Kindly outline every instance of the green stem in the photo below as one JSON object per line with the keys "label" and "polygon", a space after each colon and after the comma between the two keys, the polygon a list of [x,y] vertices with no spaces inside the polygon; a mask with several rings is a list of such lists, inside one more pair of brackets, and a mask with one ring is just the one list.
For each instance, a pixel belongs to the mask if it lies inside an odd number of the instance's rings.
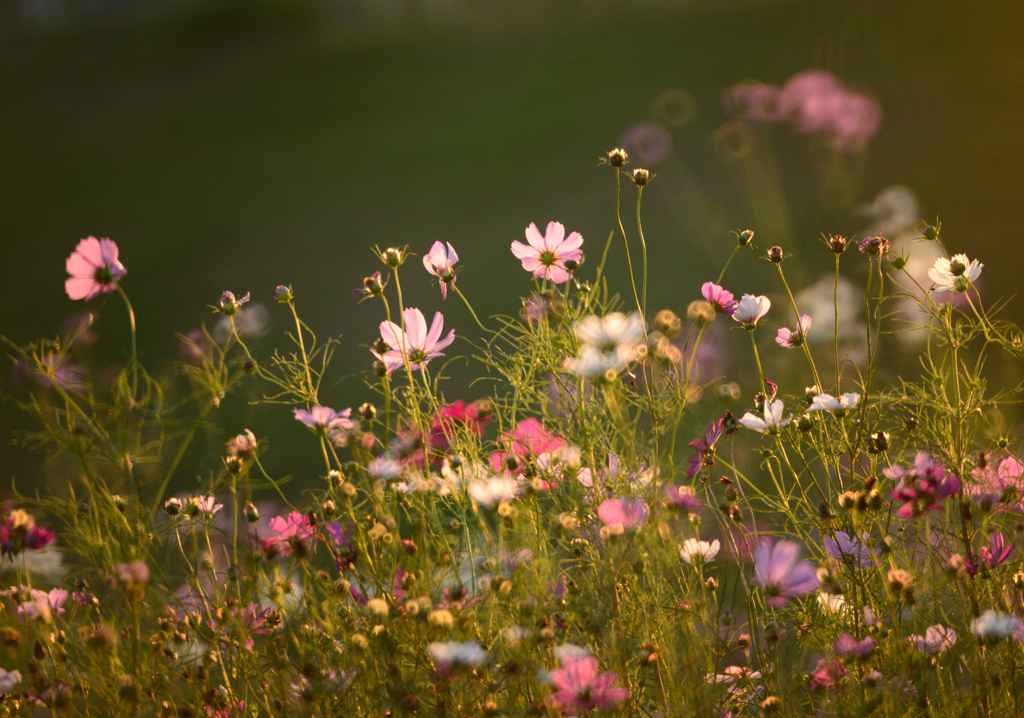
{"label": "green stem", "polygon": [[641,313],[642,317],[646,317],[647,313],[647,296],[648,274],[648,265],[647,250],[645,240],[642,229],[641,216],[641,204],[643,187],[638,187],[637,210],[637,224],[642,250],[642,306]]}
{"label": "green stem", "polygon": [[[629,249],[628,241],[621,218],[620,204],[621,184],[621,169],[616,167],[616,216],[619,228],[623,239],[625,254],[630,280],[632,291],[637,309],[641,314],[641,319],[645,318],[637,290]],[[644,325],[644,330],[645,340],[647,336],[646,325]]]}
{"label": "green stem", "polygon": [[116,285],[119,293],[124,301],[127,309],[130,324],[131,346],[132,374],[132,399],[133,405],[137,392],[138,367],[137,350],[136,321],[133,309],[127,295],[119,285]]}
{"label": "green stem", "polygon": [[497,334],[492,330],[487,329],[482,323],[473,309],[468,300],[460,290],[459,290],[453,282],[450,286],[462,300],[465,305],[471,314],[476,324],[481,330],[493,334]]}
{"label": "green stem", "polygon": [[797,326],[798,330],[803,338],[802,347],[812,370],[816,384],[819,388],[819,391],[823,391],[821,382],[807,342],[807,338],[803,334],[800,323],[801,316],[796,304],[795,299],[784,275],[781,264],[775,264],[790,301],[792,307],[796,316]]}

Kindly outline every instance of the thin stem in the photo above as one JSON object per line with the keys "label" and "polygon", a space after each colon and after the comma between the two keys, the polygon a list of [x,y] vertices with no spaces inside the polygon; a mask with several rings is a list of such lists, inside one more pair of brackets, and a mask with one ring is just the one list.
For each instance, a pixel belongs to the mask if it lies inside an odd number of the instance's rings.
{"label": "thin stem", "polygon": [[637,208],[637,224],[642,250],[642,306],[641,313],[643,317],[646,317],[647,311],[647,299],[648,267],[647,250],[642,228],[641,217],[641,206],[643,187],[638,187]]}
{"label": "thin stem", "polygon": [[[838,345],[838,293],[839,271],[839,256],[838,253],[835,257],[836,268],[835,266],[834,293],[834,345],[835,361],[836,383],[836,395],[838,396],[841,392],[841,379],[839,358]],[[819,389],[824,391],[824,388],[819,385]]]}
{"label": "thin stem", "polygon": [[131,304],[126,294],[118,283],[117,288],[126,306],[128,314],[130,326],[131,344],[132,378],[132,402],[134,403],[137,391],[138,370],[137,347],[136,322],[134,312]]}
{"label": "thin stem", "polygon": [[453,282],[450,286],[462,300],[465,305],[471,314],[476,324],[481,330],[493,334],[497,333],[492,330],[487,329],[480,320],[467,299]]}
{"label": "thin stem", "polygon": [[[618,224],[623,240],[627,267],[629,274],[631,286],[637,310],[641,313],[641,318],[644,318],[643,310],[636,286],[629,248],[628,241],[621,218],[620,204],[621,182],[621,172],[620,168],[616,168],[616,216]],[[644,335],[646,340],[647,334],[646,325],[644,325]]]}
{"label": "thin stem", "polygon": [[802,347],[807,358],[813,373],[816,385],[819,387],[819,391],[823,391],[822,385],[805,336],[803,334],[801,324],[801,316],[796,304],[795,299],[785,277],[780,263],[775,265],[786,290],[796,317],[798,331],[803,336]]}

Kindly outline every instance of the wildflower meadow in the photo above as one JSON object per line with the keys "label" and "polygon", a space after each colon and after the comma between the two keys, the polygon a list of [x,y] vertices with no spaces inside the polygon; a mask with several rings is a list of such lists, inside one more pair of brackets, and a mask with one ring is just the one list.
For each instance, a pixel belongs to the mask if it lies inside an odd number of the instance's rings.
{"label": "wildflower meadow", "polygon": [[[644,194],[658,191],[657,178],[625,150],[613,149],[594,171],[606,173],[611,234],[589,238],[557,221],[528,223],[522,236],[479,240],[507,258],[502,282],[522,298],[501,315],[480,314],[461,286],[458,245],[418,240],[365,254],[366,279],[350,299],[377,313],[378,335],[326,338],[302,319],[303,286],[234,287],[209,301],[214,322],[182,337],[177,377],[159,381],[138,358],[136,335],[162,328],[133,312],[133,239],[88,238],[68,242],[66,294],[120,313],[130,336],[116,372],[90,364],[88,315],[63,335],[26,344],[6,341],[11,370],[24,379],[22,443],[69,466],[59,490],[13,482],[0,526],[4,584],[0,629],[0,714],[14,716],[712,716],[1017,716],[1024,710],[1024,578],[1017,541],[1024,524],[1024,465],[1012,426],[1021,387],[1012,373],[989,371],[987,361],[1024,362],[1024,333],[1003,318],[1004,303],[979,292],[983,263],[948,247],[938,224],[919,223],[897,248],[892,237],[823,235],[811,251],[775,246],[756,226],[722,237],[702,284],[674,287],[682,313],[648,304],[650,257],[642,223]],[[737,85],[726,98],[749,123],[790,124],[798,133],[823,135],[834,152],[857,152],[879,126],[878,104],[823,73],[804,73],[785,86]],[[301,490],[264,468],[276,439],[218,419],[222,399],[245,388],[270,412],[302,428],[301,447],[321,468]],[[254,297],[290,327],[287,344],[273,348],[251,342]],[[185,491],[184,462],[198,436],[218,432],[219,457]],[[339,352],[364,358],[360,383],[339,386],[331,361]],[[800,263],[830,272],[813,297],[789,278]],[[437,287],[429,295],[402,294],[406,277],[426,272]],[[665,138],[643,125],[628,138],[650,154]],[[773,297],[744,292],[742,276],[769,275]],[[628,282],[614,287],[604,271],[624,265]],[[862,281],[856,288],[839,274],[853,265]],[[932,257],[924,275],[909,271],[920,256]],[[898,373],[882,365],[910,353]],[[450,380],[456,365],[472,380]]]}

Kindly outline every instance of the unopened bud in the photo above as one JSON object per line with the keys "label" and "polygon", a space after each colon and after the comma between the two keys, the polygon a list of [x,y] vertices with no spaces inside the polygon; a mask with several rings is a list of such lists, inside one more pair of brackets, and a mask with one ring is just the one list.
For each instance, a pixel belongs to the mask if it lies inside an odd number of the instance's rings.
{"label": "unopened bud", "polygon": [[890,437],[888,432],[882,431],[881,430],[869,435],[868,448],[869,453],[876,454],[883,453],[888,450]]}
{"label": "unopened bud", "polygon": [[643,187],[648,184],[651,178],[649,171],[645,169],[637,168],[631,173],[631,177],[635,185],[639,187]]}
{"label": "unopened bud", "polygon": [[359,408],[360,415],[367,421],[372,421],[376,417],[377,413],[376,407],[371,403],[367,402],[362,404]]}
{"label": "unopened bud", "polygon": [[394,269],[399,267],[405,262],[405,252],[401,249],[392,247],[385,250],[382,256],[384,263],[389,267]]}
{"label": "unopened bud", "polygon": [[375,374],[382,379],[388,373],[386,364],[382,361],[378,360],[373,363],[373,365]]}
{"label": "unopened bud", "polygon": [[617,148],[607,152],[607,158],[603,161],[615,168],[621,168],[628,162],[628,155],[624,149]]}
{"label": "unopened bud", "polygon": [[929,240],[936,240],[939,235],[939,230],[933,225],[929,225],[925,227],[922,233],[925,238]]}
{"label": "unopened bud", "polygon": [[747,229],[740,232],[737,236],[739,246],[745,246],[749,245],[753,238],[754,234],[752,230]]}
{"label": "unopened bud", "polygon": [[259,520],[260,516],[257,507],[253,503],[249,502],[244,506],[244,514],[247,521],[254,523]]}
{"label": "unopened bud", "polygon": [[767,250],[767,258],[773,263],[778,264],[782,262],[784,258],[784,254],[782,248],[778,246],[773,246]]}
{"label": "unopened bud", "polygon": [[293,292],[290,286],[280,285],[275,288],[275,298],[282,303],[287,303],[291,301],[293,297]]}
{"label": "unopened bud", "polygon": [[848,246],[847,238],[840,236],[830,236],[826,241],[829,249],[838,255],[842,254]]}
{"label": "unopened bud", "polygon": [[169,498],[164,505],[164,509],[167,514],[171,516],[176,516],[182,511],[182,502],[176,498]]}
{"label": "unopened bud", "polygon": [[966,270],[966,266],[958,259],[953,259],[949,265],[949,270],[952,275],[958,277],[963,275]]}

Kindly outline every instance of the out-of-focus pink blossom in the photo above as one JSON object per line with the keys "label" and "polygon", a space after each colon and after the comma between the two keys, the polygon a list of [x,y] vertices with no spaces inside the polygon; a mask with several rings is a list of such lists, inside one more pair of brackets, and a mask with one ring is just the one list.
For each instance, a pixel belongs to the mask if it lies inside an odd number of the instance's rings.
{"label": "out-of-focus pink blossom", "polygon": [[859,539],[841,531],[836,531],[835,537],[825,536],[823,540],[826,551],[834,560],[862,568],[868,568],[873,565],[872,553],[868,545],[869,535],[864,532]]}
{"label": "out-of-focus pink blossom", "polygon": [[605,526],[612,527],[620,527],[625,530],[633,530],[639,527],[647,518],[649,510],[642,498],[630,499],[623,497],[617,497],[606,500],[599,505],[597,512],[600,519]]}
{"label": "out-of-focus pink blossom", "polygon": [[610,672],[599,673],[597,657],[567,657],[563,662],[562,667],[549,672],[548,679],[550,683],[557,691],[548,697],[550,702],[569,716],[576,716],[583,712],[599,709],[607,709],[629,697],[628,689],[612,685],[618,680],[617,674]]}
{"label": "out-of-focus pink blossom", "polygon": [[855,656],[862,659],[866,658],[873,653],[877,645],[875,639],[869,636],[859,640],[853,638],[850,633],[845,632],[837,638],[834,645],[834,649],[837,655],[842,656]]}
{"label": "out-of-focus pink blossom", "polygon": [[792,597],[801,596],[811,592],[818,586],[816,571],[809,562],[797,560],[800,550],[799,544],[782,539],[773,545],[770,539],[765,538],[757,547],[754,558],[755,568],[753,581],[761,587],[767,604],[776,607],[786,606]]}
{"label": "out-of-focus pink blossom", "polygon": [[985,467],[973,469],[971,473],[974,480],[967,487],[967,493],[985,508],[998,512],[1006,510],[1020,510],[1024,501],[1024,463],[1012,456],[1008,456],[998,461],[987,461]]}
{"label": "out-of-focus pink blossom", "polygon": [[328,407],[320,406],[314,406],[309,410],[298,408],[293,409],[295,419],[301,422],[318,433],[324,433],[333,429],[350,430],[356,425],[349,417],[351,413],[350,408],[337,412]]}
{"label": "out-of-focus pink blossom", "polygon": [[664,492],[669,506],[681,509],[690,513],[699,513],[704,506],[704,502],[699,498],[691,487],[672,484],[665,484],[664,488]]}
{"label": "out-of-focus pink blossom", "polygon": [[811,688],[815,691],[838,691],[850,672],[839,659],[826,660],[822,658],[810,675]]}
{"label": "out-of-focus pink blossom", "polygon": [[910,642],[914,644],[921,652],[931,655],[937,655],[944,652],[955,644],[957,640],[957,633],[953,629],[945,627],[941,624],[935,624],[927,629],[924,636],[917,635],[913,635],[909,637]]}
{"label": "out-of-focus pink blossom", "polygon": [[535,224],[531,223],[525,233],[528,245],[514,240],[511,245],[512,252],[522,263],[523,269],[533,273],[534,277],[549,280],[555,284],[561,284],[569,280],[570,272],[566,266],[566,262],[579,262],[582,256],[583,237],[576,231],[565,237],[565,228],[560,222],[549,222],[545,235],[541,235]]}
{"label": "out-of-focus pink blossom", "polygon": [[490,465],[493,471],[500,472],[504,470],[505,461],[510,455],[524,459],[535,458],[546,453],[553,453],[562,448],[565,444],[563,440],[546,430],[539,419],[531,417],[519,422],[511,434],[502,437],[502,442],[508,446],[510,450],[493,452],[490,457]]}
{"label": "out-of-focus pink blossom", "polygon": [[116,289],[118,281],[126,274],[126,270],[118,260],[118,246],[111,240],[106,238],[100,239],[91,236],[81,240],[66,262],[66,270],[70,276],[65,283],[66,292],[71,299],[88,301],[103,293],[109,293]]}
{"label": "out-of-focus pink blossom", "polygon": [[631,128],[620,138],[618,146],[626,150],[629,156],[644,166],[656,165],[666,159],[672,148],[672,137],[668,130],[656,123],[645,122],[636,125]]}

